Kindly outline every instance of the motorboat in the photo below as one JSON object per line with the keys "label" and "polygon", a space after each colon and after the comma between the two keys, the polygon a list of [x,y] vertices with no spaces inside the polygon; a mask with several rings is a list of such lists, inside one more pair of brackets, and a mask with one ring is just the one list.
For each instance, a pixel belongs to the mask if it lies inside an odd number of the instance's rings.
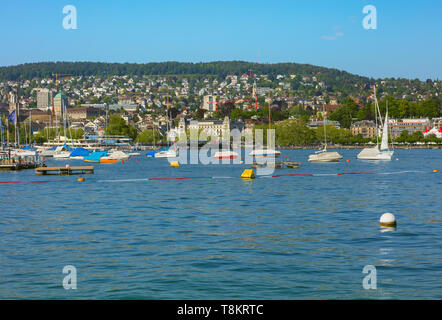
{"label": "motorboat", "polygon": [[176,150],[172,149],[168,148],[170,149],[166,149],[158,150],[154,155],[155,158],[173,158],[177,157],[177,153]]}
{"label": "motorboat", "polygon": [[120,160],[125,160],[129,159],[130,155],[121,151],[112,151],[114,152],[110,152],[108,156],[110,158]]}
{"label": "motorboat", "polygon": [[239,156],[237,152],[231,151],[218,151],[220,152],[216,152],[212,157],[212,158],[219,159],[235,159]]}
{"label": "motorboat", "polygon": [[249,156],[258,157],[266,157],[275,158],[280,157],[281,153],[282,152],[272,149],[256,149],[249,153]]}

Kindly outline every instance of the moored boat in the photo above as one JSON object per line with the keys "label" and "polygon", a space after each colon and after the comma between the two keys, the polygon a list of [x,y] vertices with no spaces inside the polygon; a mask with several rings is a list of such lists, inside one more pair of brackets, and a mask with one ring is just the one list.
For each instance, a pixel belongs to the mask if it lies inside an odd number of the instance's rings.
{"label": "moored boat", "polygon": [[344,157],[341,155],[337,152],[330,152],[325,148],[322,150],[318,151],[314,154],[310,155],[308,161],[311,162],[338,162]]}
{"label": "moored boat", "polygon": [[[357,159],[362,160],[383,160],[387,161],[391,160],[392,154],[393,156],[394,151],[389,149],[388,142],[388,100],[387,103],[387,109],[385,119],[383,126],[382,134],[382,138],[380,148],[378,140],[375,147],[369,148],[365,148],[357,155]],[[378,131],[377,120],[379,116],[379,118],[382,126],[382,118],[380,114],[380,111],[376,95],[376,87],[374,87],[375,105],[376,130],[376,136],[377,140],[379,136]]]}
{"label": "moored boat", "polygon": [[216,152],[212,157],[216,159],[234,159],[238,158],[239,154],[233,151],[218,151],[220,152]]}
{"label": "moored boat", "polygon": [[257,157],[273,157],[275,158],[280,157],[281,153],[282,152],[272,149],[256,149],[249,153],[250,156]]}

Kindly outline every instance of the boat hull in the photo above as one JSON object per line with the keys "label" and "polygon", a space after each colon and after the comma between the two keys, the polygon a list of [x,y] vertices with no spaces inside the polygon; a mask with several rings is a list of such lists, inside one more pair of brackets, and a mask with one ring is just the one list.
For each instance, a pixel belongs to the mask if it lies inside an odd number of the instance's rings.
{"label": "boat hull", "polygon": [[177,153],[174,151],[159,151],[161,152],[156,152],[154,156],[156,158],[173,158],[177,157]]}
{"label": "boat hull", "polygon": [[86,160],[85,158],[84,162],[95,163],[116,163],[117,161],[117,159],[101,159],[97,161],[98,160]]}
{"label": "boat hull", "polygon": [[212,158],[217,159],[237,159],[238,157],[238,153],[230,151],[227,151],[223,152],[216,152]]}
{"label": "boat hull", "polygon": [[308,161],[311,162],[339,162],[342,158],[343,160],[343,156],[336,152],[321,152],[323,153],[314,154],[310,155]]}
{"label": "boat hull", "polygon": [[249,156],[257,157],[272,158],[276,158],[280,157],[281,153],[281,152],[274,150],[255,150],[250,153],[249,152]]}
{"label": "boat hull", "polygon": [[380,160],[387,161],[391,160],[394,151],[381,151],[377,148],[373,148],[366,148],[364,149],[358,154],[357,159],[362,160],[374,160],[372,161]]}

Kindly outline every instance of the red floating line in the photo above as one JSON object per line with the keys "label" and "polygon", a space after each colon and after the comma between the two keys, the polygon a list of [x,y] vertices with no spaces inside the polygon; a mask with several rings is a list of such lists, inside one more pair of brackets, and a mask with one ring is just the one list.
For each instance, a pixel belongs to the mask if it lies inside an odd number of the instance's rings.
{"label": "red floating line", "polygon": [[150,181],[155,180],[175,180],[192,179],[211,179],[214,177],[179,177],[177,178],[151,178],[147,179]]}
{"label": "red floating line", "polygon": [[31,181],[28,183],[50,183],[55,182],[53,183],[60,182],[73,182],[69,180],[55,180],[53,181]]}
{"label": "red floating line", "polygon": [[61,182],[73,182],[69,180],[55,180],[53,181],[0,181],[0,184],[11,184],[28,183],[44,183]]}
{"label": "red floating line", "polygon": [[313,174],[286,174],[284,175],[273,175],[272,178],[282,177],[287,176],[313,176]]}
{"label": "red floating line", "polygon": [[377,173],[369,172],[346,172],[344,173],[337,173],[338,177],[340,175],[349,175],[364,174],[375,174]]}

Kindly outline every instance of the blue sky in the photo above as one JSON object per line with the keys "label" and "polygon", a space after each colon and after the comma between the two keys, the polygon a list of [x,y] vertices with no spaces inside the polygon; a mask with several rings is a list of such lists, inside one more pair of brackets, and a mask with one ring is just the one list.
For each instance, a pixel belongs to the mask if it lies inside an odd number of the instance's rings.
{"label": "blue sky", "polygon": [[[203,61],[240,60],[264,63],[289,62],[305,63],[336,68],[360,75],[376,77],[394,77],[442,79],[442,2],[437,0],[284,0],[278,1],[242,0],[230,1],[196,0],[178,1],[174,0],[152,1],[148,0],[104,1],[54,0],[38,1],[24,0],[20,1],[3,1],[0,11],[1,44],[0,51],[0,65],[14,65],[28,62],[61,61],[134,62],[138,63],[172,61],[198,62]],[[363,15],[362,8],[369,3],[377,8],[377,30],[365,30],[362,26]],[[62,11],[65,5],[74,5],[77,9],[78,30],[65,30],[62,25],[64,15]]]}

